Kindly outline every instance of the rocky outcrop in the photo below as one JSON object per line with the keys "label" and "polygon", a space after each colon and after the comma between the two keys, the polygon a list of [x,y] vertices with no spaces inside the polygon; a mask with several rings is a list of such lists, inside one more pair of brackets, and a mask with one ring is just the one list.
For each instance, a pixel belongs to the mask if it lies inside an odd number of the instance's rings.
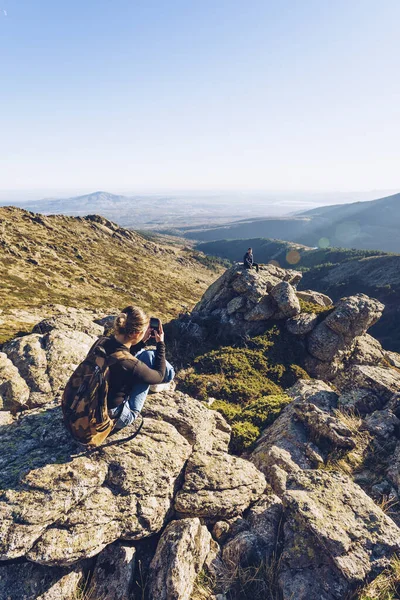
{"label": "rocky outcrop", "polygon": [[[2,560],[25,556],[32,561],[47,565],[69,565],[81,559],[96,555],[108,544],[118,539],[139,540],[160,531],[173,512],[175,503],[180,513],[199,506],[198,511],[215,520],[223,513],[238,514],[259,498],[265,486],[264,478],[255,468],[244,460],[229,456],[223,449],[226,431],[221,431],[222,418],[195,401],[178,393],[181,401],[175,411],[180,413],[175,427],[172,423],[147,417],[140,438],[90,453],[81,452],[72,443],[64,429],[58,407],[48,407],[31,411],[16,423],[4,427],[0,438],[1,468],[0,484],[3,491],[0,501],[0,509],[2,513],[0,555]],[[207,429],[210,449],[210,469],[208,473],[204,454],[192,450]],[[202,413],[197,425],[193,420],[191,430],[184,425],[196,411]],[[149,411],[160,402],[156,395],[149,400]],[[125,436],[122,432],[113,436],[116,442]],[[220,425],[213,436],[212,423]],[[204,502],[198,502],[204,488]],[[174,497],[182,485],[181,496]],[[227,478],[228,465],[233,475]]]}
{"label": "rocky outcrop", "polygon": [[400,549],[400,527],[370,499],[400,498],[400,386],[399,371],[388,364],[387,354],[366,331],[384,309],[380,303],[363,295],[350,296],[319,315],[302,312],[295,286],[301,274],[266,265],[257,273],[233,267],[209,288],[190,319],[181,323],[196,341],[203,340],[204,320],[247,336],[261,332],[280,320],[283,338],[299,345],[311,375],[320,374],[321,380],[300,380],[287,392],[293,400],[261,435],[250,455],[240,457],[229,455],[230,427],[218,412],[174,388],[149,395],[144,411],[144,425],[139,437],[126,441],[127,430],[115,434],[101,447],[90,452],[74,444],[63,427],[58,397],[68,377],[112,317],[94,320],[94,315],[69,312],[42,321],[31,333],[3,345],[0,363],[0,597],[52,600],[73,598],[78,585],[88,580],[92,600],[136,596],[139,569],[147,565],[149,600],[190,600],[199,574],[206,571],[214,583],[210,596],[239,598],[245,573],[262,573],[265,598],[272,588],[285,600],[343,600],[363,582],[376,576]]}
{"label": "rocky outcrop", "polygon": [[[351,450],[360,444],[355,431],[339,419],[337,411],[338,395],[323,382],[302,381],[288,391],[294,400],[260,438],[251,459],[266,476],[283,505],[285,524],[280,540],[282,550],[279,565],[279,584],[284,600],[295,597],[301,600],[334,600],[349,594],[362,582],[384,568],[390,556],[400,548],[400,529],[348,475],[338,472],[315,469],[328,461],[330,454],[340,448]],[[389,411],[388,416],[377,414],[363,425],[377,441],[387,440],[398,431],[396,417]],[[388,478],[393,480],[396,467],[389,469]]]}
{"label": "rocky outcrop", "polygon": [[[189,328],[198,327],[200,340],[204,321],[213,320],[216,335],[227,336],[227,329],[231,332],[231,336],[252,336],[261,334],[276,322],[285,324],[285,328],[295,339],[294,344],[299,342],[303,345],[304,365],[310,376],[327,381],[333,381],[339,374],[355,365],[376,365],[388,360],[379,343],[365,332],[381,317],[384,306],[376,300],[362,294],[343,298],[334,307],[330,298],[322,294],[308,290],[304,292],[297,292],[295,286],[301,277],[301,273],[281,269],[272,264],[261,265],[259,273],[236,265],[227,270],[207,291],[195,308],[189,322],[182,322],[182,333],[189,336]],[[309,311],[309,305],[314,304],[319,313],[302,312],[302,305],[299,299],[308,304],[304,309]]]}
{"label": "rocky outcrop", "polygon": [[300,313],[300,304],[295,292],[295,287],[301,278],[301,273],[294,271],[288,271],[270,264],[261,266],[259,273],[235,265],[229,269],[208,289],[194,309],[194,314],[202,317],[211,315],[215,318],[220,319],[221,323],[228,323],[247,333],[260,332],[268,319],[284,319]]}

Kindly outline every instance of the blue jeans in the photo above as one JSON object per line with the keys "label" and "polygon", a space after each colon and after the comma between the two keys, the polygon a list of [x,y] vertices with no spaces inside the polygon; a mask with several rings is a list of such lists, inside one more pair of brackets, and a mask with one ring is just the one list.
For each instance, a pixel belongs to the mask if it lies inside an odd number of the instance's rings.
{"label": "blue jeans", "polygon": [[[149,384],[142,382],[136,382],[133,386],[129,396],[128,396],[123,404],[109,411],[111,417],[119,416],[115,426],[116,429],[121,429],[132,423],[136,419],[136,414],[141,412],[149,390]],[[145,363],[149,367],[153,369],[155,357],[155,352],[150,350],[145,350],[143,349],[134,356]],[[166,364],[166,371],[162,383],[167,383],[173,380],[175,373],[173,366],[167,361]]]}

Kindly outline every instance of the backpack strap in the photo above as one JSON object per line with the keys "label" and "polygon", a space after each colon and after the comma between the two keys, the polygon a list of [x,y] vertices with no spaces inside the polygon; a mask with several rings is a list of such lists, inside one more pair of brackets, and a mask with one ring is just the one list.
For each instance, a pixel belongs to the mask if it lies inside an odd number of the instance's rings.
{"label": "backpack strap", "polygon": [[128,360],[136,362],[138,359],[132,355],[128,349],[126,350],[118,350],[115,352],[109,355],[109,360],[111,359],[110,363],[112,364],[119,361]]}

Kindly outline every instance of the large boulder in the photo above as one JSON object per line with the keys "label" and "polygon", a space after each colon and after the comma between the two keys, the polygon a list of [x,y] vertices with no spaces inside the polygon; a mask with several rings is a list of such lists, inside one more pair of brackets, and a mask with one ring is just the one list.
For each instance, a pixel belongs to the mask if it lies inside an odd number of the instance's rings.
{"label": "large boulder", "polygon": [[176,510],[181,514],[201,517],[216,521],[220,518],[232,517],[241,513],[252,503],[259,499],[266,486],[265,478],[252,464],[247,461],[225,453],[215,452],[199,449],[189,458],[185,471],[185,478],[183,486],[176,496],[175,505]]}
{"label": "large boulder", "polygon": [[272,317],[277,310],[277,306],[273,299],[270,295],[266,295],[258,302],[243,316],[246,321],[265,321]]}
{"label": "large boulder", "polygon": [[318,306],[325,307],[329,307],[333,305],[333,302],[330,297],[322,293],[311,290],[304,290],[296,292],[297,297],[302,300]]}
{"label": "large boulder", "polygon": [[[328,559],[335,565],[330,574],[332,584],[322,597],[336,598],[334,581],[342,586],[347,583],[351,587],[361,583],[373,573],[383,569],[387,564],[387,558],[400,550],[400,530],[390,518],[376,505],[359,486],[353,483],[350,478],[342,474],[310,470],[293,470],[286,478],[282,499],[288,519],[296,524],[296,536],[309,535],[314,555],[312,562],[316,573],[320,564],[327,564],[323,557]],[[298,551],[293,547],[284,554],[282,571],[296,571],[299,565],[293,564],[292,558],[296,558]],[[312,596],[302,594],[295,596],[300,599],[317,598],[316,594],[319,584],[315,582]],[[305,556],[310,557],[310,551]]]}
{"label": "large boulder", "polygon": [[289,332],[294,335],[299,336],[303,336],[311,332],[316,326],[318,322],[318,318],[316,314],[312,313],[302,313],[291,318],[286,321],[286,327]]}
{"label": "large boulder", "polygon": [[98,555],[88,591],[88,597],[92,600],[104,600],[108,598],[115,600],[125,600],[131,596],[134,577],[136,549],[132,546],[129,546],[125,543],[117,543],[108,546]]}
{"label": "large boulder", "polygon": [[28,562],[17,562],[15,563],[0,564],[0,598],[3,600],[73,600],[79,597],[79,588],[84,578],[84,573],[82,567],[78,566],[71,568],[53,568],[45,567]]}
{"label": "large boulder", "polygon": [[[364,337],[367,331],[381,316],[384,306],[376,300],[362,294],[341,299],[332,312],[328,314],[322,322],[308,335],[307,348],[311,356],[308,360],[307,367],[312,376],[325,376],[329,380],[333,379],[338,371],[342,370],[345,362],[349,359],[355,362],[359,361],[363,364],[378,354],[383,357],[375,345],[373,350],[367,350],[366,346],[371,346],[369,339]],[[329,363],[327,367],[319,363]]]}
{"label": "large boulder", "polygon": [[55,328],[43,335],[36,333],[17,338],[4,345],[3,349],[9,362],[0,359],[0,379],[2,363],[8,365],[6,373],[9,378],[4,395],[6,399],[5,405],[17,411],[19,405],[25,405],[30,408],[47,404],[63,388],[74,370],[83,359],[96,339],[95,335],[90,335],[78,330],[59,329]]}
{"label": "large boulder", "polygon": [[[347,369],[338,375],[334,381],[335,386],[340,390],[342,397],[342,404],[344,404],[343,397],[350,396],[354,397],[353,407],[363,413],[382,408],[400,389],[400,372],[395,369],[378,366],[364,365],[353,365],[351,368]],[[368,402],[364,401],[367,396]]]}
{"label": "large boulder", "polygon": [[271,295],[277,304],[280,318],[289,318],[301,313],[300,304],[293,287],[286,281],[282,281],[275,286],[271,291]]}
{"label": "large boulder", "polygon": [[308,352],[315,358],[324,362],[328,362],[332,360],[338,352],[341,349],[345,346],[345,342],[343,336],[331,330],[325,322],[321,322],[312,332],[308,340]]}
{"label": "large boulder", "polygon": [[149,594],[151,600],[190,600],[195,580],[202,568],[211,547],[211,536],[207,528],[202,524],[198,518],[187,518],[169,523],[162,535],[158,544],[156,552],[150,567],[150,585]]}
{"label": "large boulder", "polygon": [[28,401],[30,393],[30,389],[25,381],[21,376],[18,370],[4,352],[0,352],[0,410],[10,410],[15,411],[25,407]]}
{"label": "large boulder", "polygon": [[270,469],[280,457],[287,455],[298,465],[303,469],[311,468],[324,460],[324,450],[319,449],[310,439],[310,423],[305,416],[301,418],[301,409],[312,406],[316,409],[321,409],[325,415],[333,417],[332,410],[336,408],[338,396],[325,382],[301,380],[288,390],[288,394],[293,398],[293,402],[284,408],[280,415],[271,426],[265,429],[258,440],[251,456],[252,462],[269,478],[271,474]]}
{"label": "large boulder", "polygon": [[82,310],[75,309],[69,309],[67,313],[46,318],[34,326],[33,333],[45,334],[55,329],[60,329],[70,331],[80,331],[89,335],[96,336],[101,336],[104,330],[104,326],[94,321],[94,315]]}
{"label": "large boulder", "polygon": [[357,295],[341,299],[336,305],[335,310],[326,317],[325,324],[333,331],[346,337],[354,338],[362,335],[373,325],[378,321],[381,316],[384,309],[384,305],[378,301],[363,294],[355,294]]}

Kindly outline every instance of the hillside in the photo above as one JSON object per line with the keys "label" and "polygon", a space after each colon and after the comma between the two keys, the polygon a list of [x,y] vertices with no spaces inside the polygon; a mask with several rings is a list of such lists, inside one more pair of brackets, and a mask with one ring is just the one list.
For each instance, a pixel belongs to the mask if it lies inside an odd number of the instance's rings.
{"label": "hillside", "polygon": [[[167,231],[174,235],[182,235],[187,238],[199,241],[206,241],[242,239],[259,237],[285,239],[291,241],[300,241],[296,238],[303,236],[307,236],[312,229],[312,218],[306,217],[283,217],[281,218],[262,218],[234,221],[217,227],[213,226],[205,227],[186,227],[171,229]],[[160,229],[159,232],[162,233],[166,230]]]}
{"label": "hillside", "polygon": [[200,241],[212,241],[226,239],[267,238],[282,239],[313,247],[339,247],[378,250],[389,252],[400,252],[400,240],[398,233],[400,226],[400,193],[384,198],[370,201],[328,206],[310,210],[290,218],[272,219],[256,219],[237,221],[219,227],[197,228],[183,228],[175,232],[182,234],[186,237]]}
{"label": "hillside", "polygon": [[83,217],[51,216],[47,217],[11,207],[2,207],[0,211],[0,275],[2,284],[0,291],[0,343],[20,330],[30,329],[32,323],[49,310],[51,304],[91,308],[98,310],[135,303],[160,315],[166,320],[191,307],[210,283],[215,279],[221,267],[214,262],[208,269],[209,260],[198,252],[176,241],[164,246],[145,239],[138,234],[124,229],[101,217],[95,216]]}

